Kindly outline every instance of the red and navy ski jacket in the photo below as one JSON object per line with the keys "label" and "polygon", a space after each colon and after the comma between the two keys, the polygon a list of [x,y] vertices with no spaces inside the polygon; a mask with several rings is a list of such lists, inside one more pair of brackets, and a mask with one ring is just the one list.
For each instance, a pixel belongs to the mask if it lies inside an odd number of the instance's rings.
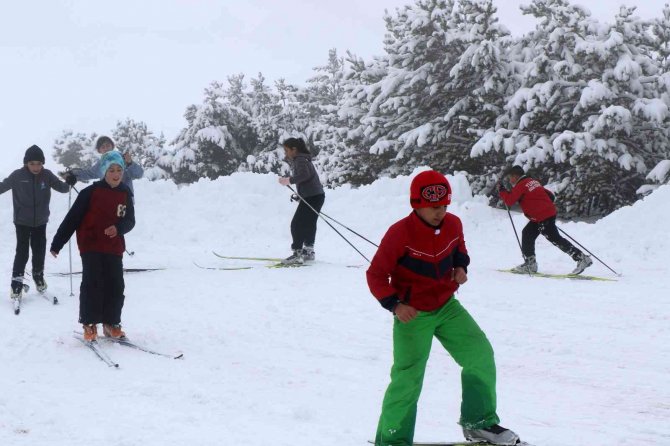
{"label": "red and navy ski jacket", "polygon": [[367,279],[370,290],[384,308],[393,311],[398,302],[410,305],[420,311],[433,311],[443,306],[460,286],[453,280],[453,268],[460,267],[466,269],[470,261],[465,244],[461,220],[453,214],[447,213],[440,227],[436,228],[424,222],[415,212],[392,225],[384,236],[367,272]]}
{"label": "red and navy ski jacket", "polygon": [[525,216],[534,222],[541,222],[557,215],[556,207],[553,202],[553,194],[542,186],[539,181],[523,175],[509,193],[507,190],[500,190],[500,196],[507,206],[511,206],[518,201]]}
{"label": "red and navy ski jacket", "polygon": [[[122,256],[125,250],[125,241],[123,235],[129,232],[135,225],[135,218],[132,194],[128,186],[122,183],[114,189],[105,180],[99,180],[80,192],[72,207],[61,224],[52,242],[51,251],[58,253],[76,230],[79,250],[82,254],[92,252],[110,254]],[[105,229],[111,226],[117,226],[117,236],[112,238],[104,234]]]}

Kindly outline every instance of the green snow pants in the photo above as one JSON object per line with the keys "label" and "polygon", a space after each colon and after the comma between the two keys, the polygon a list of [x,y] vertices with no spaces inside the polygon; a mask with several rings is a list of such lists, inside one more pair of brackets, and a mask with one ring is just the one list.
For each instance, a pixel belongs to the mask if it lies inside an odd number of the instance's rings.
{"label": "green snow pants", "polygon": [[461,367],[462,399],[460,424],[466,428],[475,429],[488,427],[499,422],[496,412],[496,373],[493,350],[486,336],[473,319],[456,298],[452,297],[443,307],[432,312],[419,312],[415,319],[405,324],[395,319],[393,331],[393,347],[394,363],[391,370],[391,382],[385,394],[383,405],[375,440],[375,446],[411,446],[413,441],[418,401],[422,386],[426,365],[430,352],[433,335],[437,338],[446,350]]}

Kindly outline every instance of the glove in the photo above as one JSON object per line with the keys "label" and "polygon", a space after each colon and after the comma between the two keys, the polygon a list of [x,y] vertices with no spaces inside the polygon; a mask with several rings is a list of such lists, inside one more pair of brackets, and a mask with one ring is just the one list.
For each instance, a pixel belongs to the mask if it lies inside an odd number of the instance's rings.
{"label": "glove", "polygon": [[506,190],[501,182],[498,182],[496,187],[497,187],[498,194],[499,193],[503,191]]}
{"label": "glove", "polygon": [[76,176],[74,174],[70,173],[68,173],[65,178],[65,182],[70,186],[74,186],[76,184],[77,180]]}
{"label": "glove", "polygon": [[300,199],[298,195],[294,194],[292,194],[290,198],[291,203],[292,202],[297,201],[295,202],[300,201]]}

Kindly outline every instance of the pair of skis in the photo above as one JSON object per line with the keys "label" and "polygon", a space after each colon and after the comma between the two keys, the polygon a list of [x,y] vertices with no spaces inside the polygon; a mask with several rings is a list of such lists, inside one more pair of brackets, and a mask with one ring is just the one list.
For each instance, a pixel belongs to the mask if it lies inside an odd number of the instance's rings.
{"label": "pair of skis", "polygon": [[[165,270],[165,268],[124,268],[124,273],[138,273],[147,272],[160,271]],[[76,271],[71,273],[65,272],[53,273],[52,275],[58,276],[67,277],[71,275],[81,275],[83,271]]]}
{"label": "pair of skis", "polygon": [[555,274],[543,273],[535,272],[537,273],[520,272],[514,271],[510,269],[499,269],[496,271],[502,272],[523,275],[527,276],[530,275],[534,277],[550,278],[555,279],[567,279],[589,281],[597,281],[616,282],[616,279],[593,276],[577,274]]}
{"label": "pair of skis", "polygon": [[[304,267],[311,266],[308,264],[294,264],[288,265],[281,263],[283,259],[279,258],[265,257],[252,257],[230,256],[226,256],[213,252],[216,257],[227,260],[239,260],[248,261],[269,262],[271,263],[261,266],[265,268],[289,268]],[[201,269],[212,270],[230,271],[241,270],[247,270],[256,268],[259,266],[243,266],[221,267],[211,267],[203,266],[195,262],[193,262],[195,266]]]}
{"label": "pair of skis", "polygon": [[[29,292],[30,288],[29,284],[23,284],[23,289],[21,295],[16,298],[12,298],[13,304],[14,315],[19,315],[21,310],[21,306],[23,298],[23,294]],[[38,289],[38,294],[46,300],[55,305],[59,303],[58,298],[54,295],[49,293],[45,290],[40,292]]]}
{"label": "pair of skis", "polygon": [[[281,258],[265,257],[228,256],[223,255],[213,251],[212,252],[216,257],[227,260],[236,260],[258,262],[269,262],[269,264],[257,266],[244,266],[222,267],[210,267],[202,266],[195,262],[193,262],[198,268],[212,270],[243,270],[254,269],[259,267],[268,268],[286,268],[307,267],[312,265],[312,262],[299,264],[283,264]],[[347,268],[361,268],[363,265],[346,265]]]}
{"label": "pair of skis", "polygon": [[[159,352],[136,343],[125,337],[118,338],[106,337],[102,337],[102,342],[107,343],[112,343],[147,353],[153,355],[173,359],[183,359],[183,353],[173,355]],[[83,333],[75,331],[73,337],[78,340],[88,348],[103,362],[110,367],[119,368],[119,364],[113,360],[105,350],[101,346],[101,342],[98,341],[88,341],[83,338]]]}

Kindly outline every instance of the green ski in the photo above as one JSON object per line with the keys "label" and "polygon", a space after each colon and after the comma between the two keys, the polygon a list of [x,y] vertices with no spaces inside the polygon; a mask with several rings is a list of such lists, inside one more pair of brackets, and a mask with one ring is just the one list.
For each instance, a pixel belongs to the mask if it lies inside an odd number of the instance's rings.
{"label": "green ski", "polygon": [[[592,276],[571,274],[559,274],[537,273],[533,273],[529,275],[531,275],[534,277],[538,277],[558,279],[564,279],[594,281],[601,281],[616,282],[616,279]],[[502,272],[527,276],[530,274],[526,272],[519,272],[513,271],[509,269],[497,269],[497,271]]]}
{"label": "green ski", "polygon": [[283,259],[280,258],[272,258],[254,257],[232,256],[226,256],[219,254],[216,252],[212,251],[213,254],[218,257],[223,259],[236,260],[262,261],[279,262]]}

